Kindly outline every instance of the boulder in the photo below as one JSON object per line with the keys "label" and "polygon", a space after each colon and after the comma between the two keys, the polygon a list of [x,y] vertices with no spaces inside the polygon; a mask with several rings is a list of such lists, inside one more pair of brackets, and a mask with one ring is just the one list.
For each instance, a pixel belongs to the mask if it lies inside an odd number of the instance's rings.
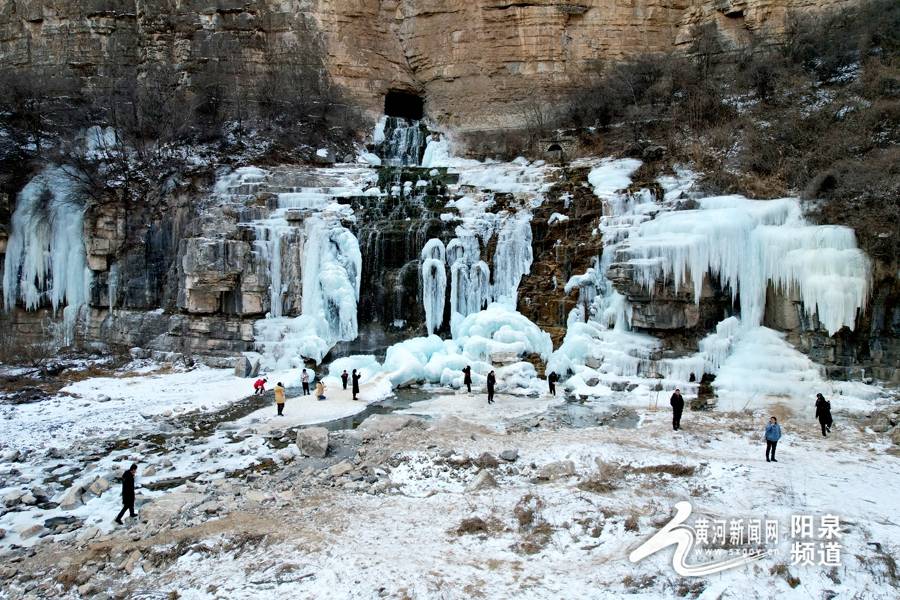
{"label": "boulder", "polygon": [[11,463],[19,461],[21,456],[19,450],[9,450],[0,455],[0,462],[7,463]]}
{"label": "boulder", "polygon": [[36,525],[27,526],[20,528],[18,531],[20,538],[24,540],[32,537],[38,534],[44,530],[44,526],[40,524],[34,524]]}
{"label": "boulder", "polygon": [[352,464],[347,461],[343,461],[329,468],[329,474],[333,477],[337,478],[347,474],[351,472],[354,468]]}
{"label": "boulder", "polygon": [[81,521],[76,517],[70,516],[58,516],[56,517],[52,517],[44,521],[44,526],[48,529],[64,528],[66,526],[75,525]]}
{"label": "boulder", "polygon": [[19,490],[14,490],[6,494],[3,498],[3,504],[7,507],[11,507],[16,505],[20,503],[22,498],[25,496],[26,492]]}
{"label": "boulder", "polygon": [[156,466],[150,465],[143,470],[142,475],[145,477],[149,477],[155,475],[157,472]]}
{"label": "boulder", "polygon": [[541,480],[555,480],[564,477],[575,475],[575,467],[573,462],[569,460],[549,463],[540,468],[537,478]]}
{"label": "boulder", "polygon": [[86,528],[77,536],[77,541],[82,542],[86,542],[91,540],[98,536],[100,532],[99,528],[95,526],[90,527]]}
{"label": "boulder", "polygon": [[202,504],[197,507],[197,510],[208,515],[214,515],[221,511],[222,507],[219,503],[213,501],[209,501]]}
{"label": "boulder", "polygon": [[498,459],[493,455],[488,452],[483,453],[473,461],[475,465],[483,469],[492,468],[496,468],[499,464]]}
{"label": "boulder", "polygon": [[252,377],[252,364],[246,356],[241,356],[236,359],[234,370],[235,377],[245,378]]}
{"label": "boulder", "polygon": [[508,449],[502,451],[499,456],[502,460],[509,462],[513,462],[517,460],[519,455],[518,449]]}
{"label": "boulder", "polygon": [[900,445],[900,427],[898,427],[893,430],[891,434],[891,438],[892,442],[896,445]]}
{"label": "boulder", "polygon": [[486,470],[481,470],[475,478],[467,487],[467,491],[476,491],[484,489],[497,487],[497,482],[490,472]]}
{"label": "boulder", "polygon": [[37,501],[36,497],[30,493],[27,493],[21,497],[20,502],[25,505],[36,505]]}
{"label": "boulder", "polygon": [[383,435],[396,432],[409,427],[420,429],[424,429],[427,425],[423,419],[413,416],[394,414],[376,414],[368,417],[360,424],[356,430],[364,439],[374,439]]}
{"label": "boulder", "polygon": [[871,427],[874,432],[879,433],[885,433],[891,430],[893,426],[890,420],[887,416],[882,414],[877,416],[872,419]]}
{"label": "boulder", "polygon": [[108,480],[102,477],[99,477],[91,483],[88,487],[88,491],[92,494],[99,497],[106,491],[110,488],[110,484]]}
{"label": "boulder", "polygon": [[303,456],[321,458],[326,456],[328,448],[329,436],[329,431],[323,427],[311,427],[302,429],[297,432],[296,444]]}
{"label": "boulder", "polygon": [[141,558],[141,554],[139,550],[134,550],[126,559],[122,564],[121,567],[127,574],[131,574],[134,570],[138,564]]}
{"label": "boulder", "polygon": [[285,463],[293,461],[293,460],[302,453],[295,447],[289,446],[279,450],[276,454],[277,459],[281,462]]}
{"label": "boulder", "polygon": [[82,497],[83,491],[82,484],[76,484],[69,488],[59,501],[59,508],[63,510],[70,510],[74,509],[82,504]]}

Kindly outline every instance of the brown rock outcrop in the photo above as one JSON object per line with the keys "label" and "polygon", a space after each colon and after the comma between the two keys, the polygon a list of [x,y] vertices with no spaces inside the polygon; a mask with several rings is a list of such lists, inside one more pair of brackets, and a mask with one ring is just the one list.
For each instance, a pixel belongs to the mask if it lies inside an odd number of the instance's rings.
{"label": "brown rock outcrop", "polygon": [[77,75],[89,85],[104,85],[112,71],[164,62],[187,74],[187,81],[210,60],[232,60],[239,54],[247,64],[239,79],[252,86],[258,73],[286,47],[297,47],[310,63],[321,63],[328,75],[365,109],[380,113],[385,93],[392,88],[412,90],[425,96],[427,114],[443,124],[464,129],[487,129],[522,124],[526,105],[538,101],[551,105],[560,93],[582,84],[599,62],[691,44],[695,26],[712,22],[727,39],[739,41],[751,31],[779,34],[790,11],[822,10],[852,3],[856,0],[528,0],[178,0],[9,0],[0,7],[0,63],[11,69],[63,69]]}

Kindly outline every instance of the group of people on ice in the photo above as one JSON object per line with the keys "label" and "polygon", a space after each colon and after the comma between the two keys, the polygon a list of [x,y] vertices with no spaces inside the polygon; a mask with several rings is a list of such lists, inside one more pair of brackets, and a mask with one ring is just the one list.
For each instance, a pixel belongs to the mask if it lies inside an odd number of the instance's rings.
{"label": "group of people on ice", "polygon": [[[361,375],[355,368],[349,375],[345,369],[340,377],[344,391],[348,388],[348,384],[352,379],[352,400],[358,400]],[[286,389],[283,383],[279,381],[274,388],[274,395],[277,412],[277,416],[283,416],[284,407],[286,402]],[[303,396],[310,396],[310,372],[304,368],[301,373],[300,382]],[[316,381],[314,395],[320,402],[327,399],[326,393],[327,387],[321,379]],[[261,377],[253,383],[254,395],[263,395],[266,391],[267,378]]]}
{"label": "group of people on ice", "polygon": [[[490,404],[496,403],[494,399],[497,381],[495,373],[492,369],[486,377],[486,385],[487,403]],[[463,385],[467,388],[467,393],[472,394],[472,373],[471,366],[468,365],[462,369],[463,377]],[[556,395],[556,384],[559,380],[559,375],[552,371],[547,377],[549,393],[554,396]]]}
{"label": "group of people on ice", "polygon": [[[114,521],[121,526],[124,513],[129,512],[131,517],[135,517],[135,480],[138,465],[134,464],[122,475],[122,508]],[[765,454],[767,462],[778,462],[775,455],[778,442],[782,436],[781,427],[776,417],[772,416],[765,428],[764,439],[766,446]],[[819,422],[823,436],[827,436],[831,431],[833,424],[830,402],[820,393],[816,396],[815,409],[815,417]],[[681,420],[685,404],[680,388],[676,388],[670,399],[672,410],[672,426],[675,431],[681,430]],[[352,397],[356,401],[360,390],[361,374],[354,368],[350,374],[345,369],[340,376],[344,391],[351,385]],[[273,389],[278,416],[283,416],[286,397],[285,385],[278,381]],[[497,381],[495,372],[491,369],[486,378],[487,403],[493,405]],[[304,368],[299,379],[304,397],[310,395],[310,373]],[[472,394],[472,369],[468,364],[463,370],[463,383],[468,393]],[[253,383],[254,395],[261,395],[265,393],[268,379],[262,376]],[[547,375],[548,392],[555,396],[559,374],[552,372]],[[320,379],[315,385],[315,395],[319,401],[325,400],[327,387]]]}

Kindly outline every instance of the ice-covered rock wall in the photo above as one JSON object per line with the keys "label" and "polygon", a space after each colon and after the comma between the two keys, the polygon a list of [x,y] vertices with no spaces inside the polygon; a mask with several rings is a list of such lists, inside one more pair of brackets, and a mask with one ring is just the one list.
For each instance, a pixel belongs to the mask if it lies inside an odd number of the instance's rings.
{"label": "ice-covered rock wall", "polygon": [[[588,301],[572,311],[564,343],[551,357],[547,369],[573,374],[567,385],[579,393],[602,397],[623,386],[671,391],[675,386],[693,392],[704,373],[717,374],[715,385],[721,407],[736,410],[755,405],[766,397],[795,398],[814,395],[817,391],[854,394],[861,399],[873,391],[828,381],[822,368],[789,344],[783,334],[762,326],[768,287],[796,296],[806,313],[832,334],[843,327],[853,329],[861,312],[865,310],[871,276],[868,257],[856,247],[853,231],[840,227],[811,225],[804,220],[798,199],[756,201],[737,196],[703,198],[690,191],[692,178],[688,172],[660,179],[664,197],[656,198],[646,190],[625,192],[638,161],[604,161],[588,176],[597,197],[603,202],[604,214],[599,228],[603,242],[603,255],[596,267],[568,282],[567,289],[578,288]],[[673,287],[678,298],[686,293],[698,303],[710,280],[731,293],[734,315],[723,318],[712,333],[699,340],[699,351],[677,356],[666,350],[661,338],[631,330],[633,284],[648,293],[650,310],[673,299],[653,300],[653,293]]]}
{"label": "ice-covered rock wall", "polygon": [[688,285],[692,287],[695,300],[699,302],[705,276],[709,274],[729,289],[735,301],[739,296],[742,320],[749,325],[761,325],[765,311],[766,291],[769,284],[784,292],[797,291],[807,314],[813,316],[832,334],[843,327],[854,328],[858,312],[866,307],[871,275],[869,259],[857,248],[854,232],[846,227],[809,225],[804,219],[799,201],[791,198],[759,201],[737,196],[699,198],[700,209],[660,213],[652,220],[642,222],[629,237],[624,249],[640,283],[650,291],[658,280],[671,280],[677,288]]}
{"label": "ice-covered rock wall", "polygon": [[65,171],[63,167],[48,166],[30,181],[20,192],[12,219],[12,226],[5,256],[3,284],[4,306],[8,312],[20,301],[30,311],[48,303],[55,310],[64,307],[64,343],[71,343],[79,310],[88,302],[91,280],[91,272],[87,264],[83,228],[85,201],[79,190],[76,178]]}

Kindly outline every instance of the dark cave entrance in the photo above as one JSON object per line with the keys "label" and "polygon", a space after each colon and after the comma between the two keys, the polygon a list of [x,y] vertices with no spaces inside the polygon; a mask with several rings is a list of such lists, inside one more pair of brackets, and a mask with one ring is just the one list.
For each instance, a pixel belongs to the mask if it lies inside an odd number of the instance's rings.
{"label": "dark cave entrance", "polygon": [[384,107],[384,114],[391,117],[397,117],[412,120],[421,120],[424,115],[424,98],[413,92],[397,90],[389,90],[385,96]]}

